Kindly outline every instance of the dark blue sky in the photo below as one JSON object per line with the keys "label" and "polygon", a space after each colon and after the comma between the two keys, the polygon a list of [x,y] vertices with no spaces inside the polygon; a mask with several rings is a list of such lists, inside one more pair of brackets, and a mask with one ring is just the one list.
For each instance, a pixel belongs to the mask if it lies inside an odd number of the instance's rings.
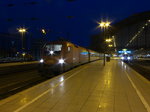
{"label": "dark blue sky", "polygon": [[[74,0],[74,2],[69,2],[66,0],[5,0],[1,0],[0,3],[0,32],[16,32],[16,28],[20,27],[18,26],[23,26],[28,28],[28,32],[37,37],[41,28],[45,28],[49,30],[50,30],[46,38],[49,38],[54,40],[55,38],[60,36],[69,37],[69,39],[73,42],[80,45],[84,46],[88,46],[89,44],[90,39],[89,39],[91,35],[96,33],[100,31],[96,28],[97,25],[96,21],[100,21],[102,19],[106,19],[110,20],[114,23],[124,19],[125,18],[133,14],[141,12],[150,10],[149,3],[150,5],[150,0],[102,0],[104,1],[98,0]],[[71,18],[67,18],[67,16],[74,16]]]}

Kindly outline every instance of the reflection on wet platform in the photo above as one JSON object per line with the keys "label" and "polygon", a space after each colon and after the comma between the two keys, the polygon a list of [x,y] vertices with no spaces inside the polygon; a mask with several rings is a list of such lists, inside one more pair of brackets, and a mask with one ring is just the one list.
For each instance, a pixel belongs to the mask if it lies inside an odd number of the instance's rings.
{"label": "reflection on wet platform", "polygon": [[[103,67],[102,61],[98,61],[87,64],[76,68],[70,71],[35,86],[10,97],[0,101],[0,111],[3,112],[13,112],[11,111],[18,112],[149,112],[150,98],[149,93],[150,95],[150,83],[136,72],[124,63],[120,61],[116,60],[111,60],[111,62],[105,64],[107,65]],[[140,97],[142,97],[137,94],[137,90],[140,92],[145,102],[142,101]],[[136,87],[134,89],[132,82]]]}

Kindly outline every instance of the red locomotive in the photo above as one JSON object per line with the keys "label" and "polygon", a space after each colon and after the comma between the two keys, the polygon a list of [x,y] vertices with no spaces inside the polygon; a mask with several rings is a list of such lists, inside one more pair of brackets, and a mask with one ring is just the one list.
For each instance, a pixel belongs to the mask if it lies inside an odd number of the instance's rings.
{"label": "red locomotive", "polygon": [[[94,61],[102,58],[103,55],[97,52],[81,47],[69,42],[65,41],[58,41],[54,42],[50,42],[44,45],[44,46],[41,53],[42,53],[42,59],[40,60],[39,71],[40,72],[44,73],[44,76],[49,77],[49,73],[54,73],[56,72],[60,73],[61,72],[66,71],[74,67],[82,64],[87,63],[91,61]],[[49,72],[47,73],[44,72]]]}

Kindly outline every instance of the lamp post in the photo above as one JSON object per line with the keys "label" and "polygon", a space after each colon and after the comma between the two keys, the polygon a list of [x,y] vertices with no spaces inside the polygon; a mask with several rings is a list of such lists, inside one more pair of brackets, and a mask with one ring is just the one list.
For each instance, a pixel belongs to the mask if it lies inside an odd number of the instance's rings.
{"label": "lamp post", "polygon": [[[103,36],[105,41],[107,42],[107,41],[109,42],[109,41],[111,42],[110,38],[109,40],[105,40],[106,37],[105,37],[105,31],[107,28],[110,27],[110,22],[109,21],[106,21],[106,22],[99,22],[98,24],[100,25],[98,27],[101,28],[102,31],[103,31]],[[105,51],[104,51],[104,61],[103,61],[103,64],[105,66]],[[105,49],[104,49],[105,50]]]}
{"label": "lamp post", "polygon": [[21,34],[22,46],[22,52],[23,52],[25,48],[24,47],[24,35],[27,31],[27,29],[23,28],[19,28],[17,29],[20,34]]}

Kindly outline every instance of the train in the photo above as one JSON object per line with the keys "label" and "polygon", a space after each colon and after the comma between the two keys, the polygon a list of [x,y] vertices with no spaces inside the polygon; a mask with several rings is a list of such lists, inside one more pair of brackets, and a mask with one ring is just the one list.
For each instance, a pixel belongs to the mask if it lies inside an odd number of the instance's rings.
{"label": "train", "polygon": [[52,75],[59,74],[65,71],[67,71],[77,66],[93,61],[98,60],[103,58],[103,54],[89,49],[87,49],[83,47],[79,46],[67,41],[52,41],[54,42],[49,42],[44,45],[41,51],[41,58],[38,69],[39,72],[46,77],[51,77]]}
{"label": "train", "polygon": [[129,62],[133,61],[134,58],[132,54],[124,54],[121,56],[121,60],[125,62]]}

